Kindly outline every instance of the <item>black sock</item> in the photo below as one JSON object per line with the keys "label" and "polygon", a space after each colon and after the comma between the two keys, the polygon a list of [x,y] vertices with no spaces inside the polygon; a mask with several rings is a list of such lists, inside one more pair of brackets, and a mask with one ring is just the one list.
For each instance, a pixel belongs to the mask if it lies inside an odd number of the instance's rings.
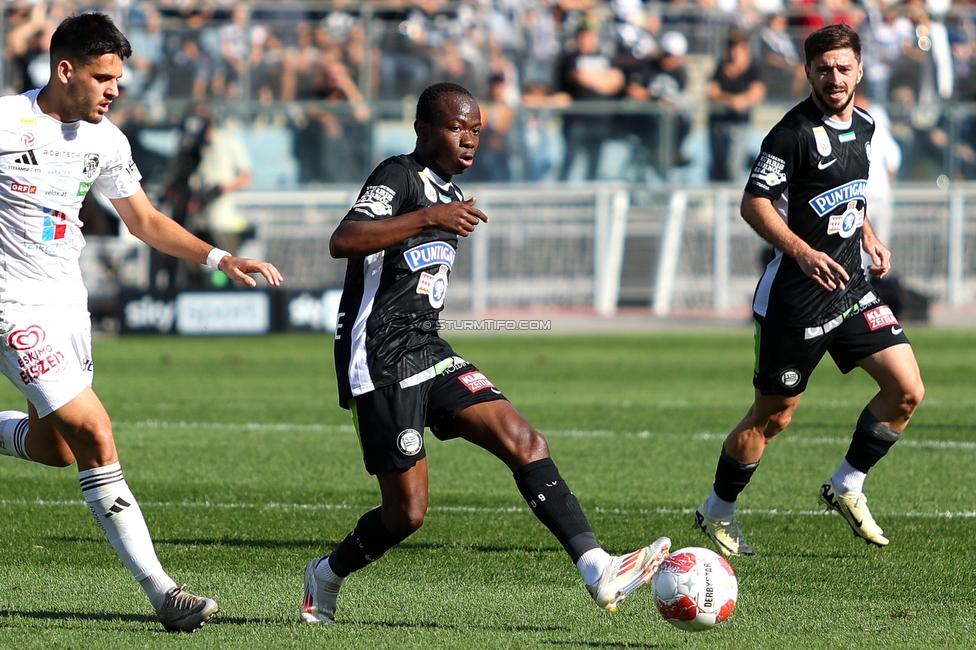
{"label": "black sock", "polygon": [[849,449],[845,458],[850,465],[861,472],[867,473],[888,451],[899,438],[901,433],[894,430],[879,421],[870,412],[866,406],[858,420]]}
{"label": "black sock", "polygon": [[723,448],[717,465],[713,489],[719,498],[728,502],[735,502],[739,494],[745,489],[760,462],[750,463],[743,463],[731,457]]}
{"label": "black sock", "polygon": [[535,515],[550,531],[562,545],[575,563],[584,553],[599,546],[591,527],[578,501],[560,475],[557,468],[551,459],[547,458],[529,463],[513,473],[517,487]]}
{"label": "black sock", "polygon": [[362,516],[356,526],[329,556],[329,564],[335,574],[340,577],[345,577],[378,559],[387,551],[405,539],[397,537],[387,529],[381,518],[381,508],[377,507]]}

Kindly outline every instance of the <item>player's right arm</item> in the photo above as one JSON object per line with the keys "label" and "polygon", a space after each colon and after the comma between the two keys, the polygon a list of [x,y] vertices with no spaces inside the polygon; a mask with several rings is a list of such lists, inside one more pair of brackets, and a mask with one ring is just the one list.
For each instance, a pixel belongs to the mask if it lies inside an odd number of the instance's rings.
{"label": "player's right arm", "polygon": [[479,222],[487,222],[488,217],[474,206],[476,200],[473,196],[469,200],[444,203],[380,220],[359,220],[343,219],[330,238],[330,253],[333,258],[360,258],[381,251],[418,234],[429,227],[465,237],[472,233]]}
{"label": "player's right arm", "polygon": [[849,276],[845,269],[826,253],[813,248],[793,232],[774,207],[770,199],[745,192],[741,206],[741,216],[767,242],[785,254],[795,259],[805,274],[828,291],[844,288]]}

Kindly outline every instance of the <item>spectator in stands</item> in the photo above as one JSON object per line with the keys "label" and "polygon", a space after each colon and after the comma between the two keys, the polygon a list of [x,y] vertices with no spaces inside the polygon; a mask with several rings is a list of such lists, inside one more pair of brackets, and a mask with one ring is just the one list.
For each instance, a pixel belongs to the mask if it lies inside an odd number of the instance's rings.
{"label": "spectator in stands", "polygon": [[315,83],[322,63],[323,49],[317,45],[322,42],[326,51],[335,47],[330,32],[321,24],[314,28],[310,23],[299,23],[296,27],[296,46],[286,49],[286,55],[283,64],[282,88],[281,99],[287,101],[309,99],[315,97]]}
{"label": "spectator in stands", "polygon": [[36,2],[28,11],[13,16],[20,19],[16,25],[7,32],[4,56],[11,62],[14,72],[14,88],[17,93],[44,86],[50,78],[49,61],[50,39],[61,18],[53,19],[49,15],[47,2]]}
{"label": "spectator in stands", "polygon": [[448,37],[441,46],[432,56],[433,68],[433,77],[440,81],[456,83],[465,87],[472,88],[472,92],[476,92],[480,89],[484,88],[484,84],[479,82],[472,64],[461,55],[457,40]]}
{"label": "spectator in stands", "polygon": [[[863,36],[862,45],[862,60],[864,68],[863,88],[859,89],[859,94],[867,94],[876,102],[887,102],[890,98],[890,85],[893,72],[902,56],[902,41],[907,38],[912,30],[910,21],[900,16],[897,7],[890,5],[876,5],[868,10],[868,28],[859,30]],[[908,33],[902,31],[903,21]]]}
{"label": "spectator in stands", "polygon": [[806,81],[802,62],[792,37],[788,30],[788,18],[783,14],[771,14],[766,21],[766,26],[762,28],[760,46],[761,50],[760,63],[763,80],[767,88],[768,97],[773,100],[792,101],[802,96],[806,89]]}
{"label": "spectator in stands", "polygon": [[554,152],[557,127],[554,111],[568,107],[573,102],[568,93],[562,92],[551,93],[546,85],[539,83],[530,83],[525,88],[521,98],[523,109],[522,139],[524,154],[525,176],[526,180],[532,182],[542,181],[547,177],[555,162]]}
{"label": "spectator in stands", "polygon": [[512,181],[510,159],[512,151],[511,140],[514,133],[516,113],[508,102],[506,81],[503,75],[494,75],[489,80],[489,100],[480,103],[482,127],[478,152],[479,165],[471,167],[468,174],[473,181],[505,182]]}
{"label": "spectator in stands", "polygon": [[559,37],[559,25],[556,20],[551,6],[544,6],[540,3],[526,11],[523,27],[526,41],[526,53],[521,65],[521,76],[525,83],[537,87],[552,87],[555,81],[554,76],[555,66],[562,48]]}
{"label": "spectator in stands", "polygon": [[[625,88],[626,80],[622,71],[612,65],[611,59],[601,49],[601,38],[598,25],[586,19],[580,25],[575,36],[575,48],[565,53],[558,66],[559,90],[565,92],[572,98],[574,105],[583,105],[588,102],[612,100],[620,97]],[[564,181],[568,179],[577,155],[583,153],[585,160],[585,180],[596,180],[602,145],[610,133],[612,117],[605,113],[567,113],[563,119],[563,131],[566,144],[565,156],[559,175],[559,180]]]}
{"label": "spectator in stands", "polygon": [[190,99],[201,100],[207,97],[210,81],[214,72],[214,63],[210,56],[201,48],[198,39],[199,34],[188,30],[180,37],[180,44],[178,50],[169,57],[168,84],[167,96],[171,99]]}
{"label": "spectator in stands", "polygon": [[681,32],[670,30],[661,36],[659,54],[648,61],[632,74],[627,93],[630,97],[643,101],[653,102],[658,110],[649,114],[640,114],[637,133],[646,152],[636,155],[634,160],[643,160],[644,155],[650,164],[656,168],[659,176],[665,179],[672,166],[685,166],[691,161],[681,153],[681,146],[691,131],[690,100],[685,91],[687,84],[688,74],[683,61],[688,49],[688,40]]}
{"label": "spectator in stands", "polygon": [[287,54],[283,44],[274,31],[265,26],[263,37],[257,37],[252,39],[249,61],[251,93],[253,98],[265,100],[269,98],[278,99],[282,98],[282,82]]}
{"label": "spectator in stands", "polygon": [[708,97],[710,101],[709,130],[712,160],[709,175],[710,180],[718,182],[736,181],[744,174],[746,162],[746,137],[752,108],[763,101],[766,91],[758,65],[752,59],[748,34],[734,29],[727,39],[724,58],[719,63],[708,87]]}
{"label": "spectator in stands", "polygon": [[233,131],[218,126],[212,118],[206,122],[199,164],[191,176],[193,225],[201,238],[236,256],[240,248],[243,236],[250,226],[237,207],[233,193],[250,187],[253,177],[250,158],[242,140]]}
{"label": "spectator in stands", "polygon": [[144,101],[155,104],[163,100],[166,90],[165,51],[165,42],[162,27],[162,16],[153,4],[147,2],[139,5],[137,11],[142,18],[130,28],[128,37],[134,54],[127,62],[127,72],[123,77],[123,83],[132,101]]}
{"label": "spectator in stands", "polygon": [[252,40],[263,40],[267,37],[263,25],[250,23],[250,8],[245,4],[238,4],[232,9],[230,22],[220,26],[218,30],[219,49],[220,53],[215,76],[214,85],[222,90],[221,95],[229,99],[242,99],[240,86],[248,71],[248,63]]}
{"label": "spectator in stands", "polygon": [[941,99],[948,100],[953,94],[954,78],[948,32],[944,24],[939,20],[933,19],[926,8],[924,0],[906,0],[904,11],[904,16],[911,22],[899,21],[899,28],[906,37],[901,41],[903,55],[899,61],[900,65],[893,76],[902,84],[907,85],[914,90],[920,104],[927,104]]}
{"label": "spectator in stands", "polygon": [[370,110],[347,68],[340,59],[341,51],[335,48],[323,54],[317,72],[312,99],[347,103],[341,109],[332,111],[315,104],[310,104],[291,116],[294,133],[294,154],[299,163],[299,182],[351,182],[361,176],[369,161],[369,152],[363,145],[368,142],[366,127],[371,115]]}

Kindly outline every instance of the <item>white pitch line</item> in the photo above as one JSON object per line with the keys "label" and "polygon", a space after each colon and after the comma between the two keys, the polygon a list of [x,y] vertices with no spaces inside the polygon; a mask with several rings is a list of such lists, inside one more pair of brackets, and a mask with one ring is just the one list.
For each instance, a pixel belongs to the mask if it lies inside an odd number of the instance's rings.
{"label": "white pitch line", "polygon": [[[364,510],[374,506],[359,506],[343,503],[300,504],[292,503],[243,503],[197,502],[186,501],[182,502],[140,502],[141,508],[227,509],[297,511],[329,511]],[[633,509],[593,507],[588,512],[604,515],[633,517],[651,515],[693,515],[695,508],[658,507]],[[466,506],[432,506],[427,510],[434,512],[478,514],[530,514],[526,506],[512,506],[497,508]],[[964,519],[976,518],[976,511],[939,511],[877,512],[880,516],[898,518],[947,519],[959,518]],[[833,510],[770,509],[742,508],[736,512],[740,515],[817,517],[836,515]],[[86,505],[84,500],[2,499],[0,505],[5,506],[59,507],[78,507]]]}
{"label": "white pitch line", "polygon": [[[150,420],[131,422],[116,422],[115,427],[142,429],[214,430],[289,432],[309,432],[351,433],[355,431],[353,425],[349,424],[245,423],[205,422],[174,422]],[[544,435],[552,437],[589,438],[640,438],[644,439],[659,438],[705,441],[725,440],[727,433],[707,432],[689,434],[652,432],[648,431],[618,432],[607,429],[554,429],[543,431]],[[976,450],[976,441],[928,440],[902,439],[896,444],[900,447],[961,450]],[[786,435],[781,439],[785,443],[815,446],[849,445],[851,436],[831,436],[807,437]]]}

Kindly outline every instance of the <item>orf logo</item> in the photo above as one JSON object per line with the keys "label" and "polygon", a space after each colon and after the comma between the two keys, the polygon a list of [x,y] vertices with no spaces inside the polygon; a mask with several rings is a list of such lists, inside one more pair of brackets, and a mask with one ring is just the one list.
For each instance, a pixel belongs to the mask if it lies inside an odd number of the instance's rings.
{"label": "orf logo", "polygon": [[45,340],[46,336],[44,330],[38,325],[32,325],[24,329],[12,331],[7,338],[7,343],[9,347],[15,350],[22,351],[30,350],[36,348]]}

